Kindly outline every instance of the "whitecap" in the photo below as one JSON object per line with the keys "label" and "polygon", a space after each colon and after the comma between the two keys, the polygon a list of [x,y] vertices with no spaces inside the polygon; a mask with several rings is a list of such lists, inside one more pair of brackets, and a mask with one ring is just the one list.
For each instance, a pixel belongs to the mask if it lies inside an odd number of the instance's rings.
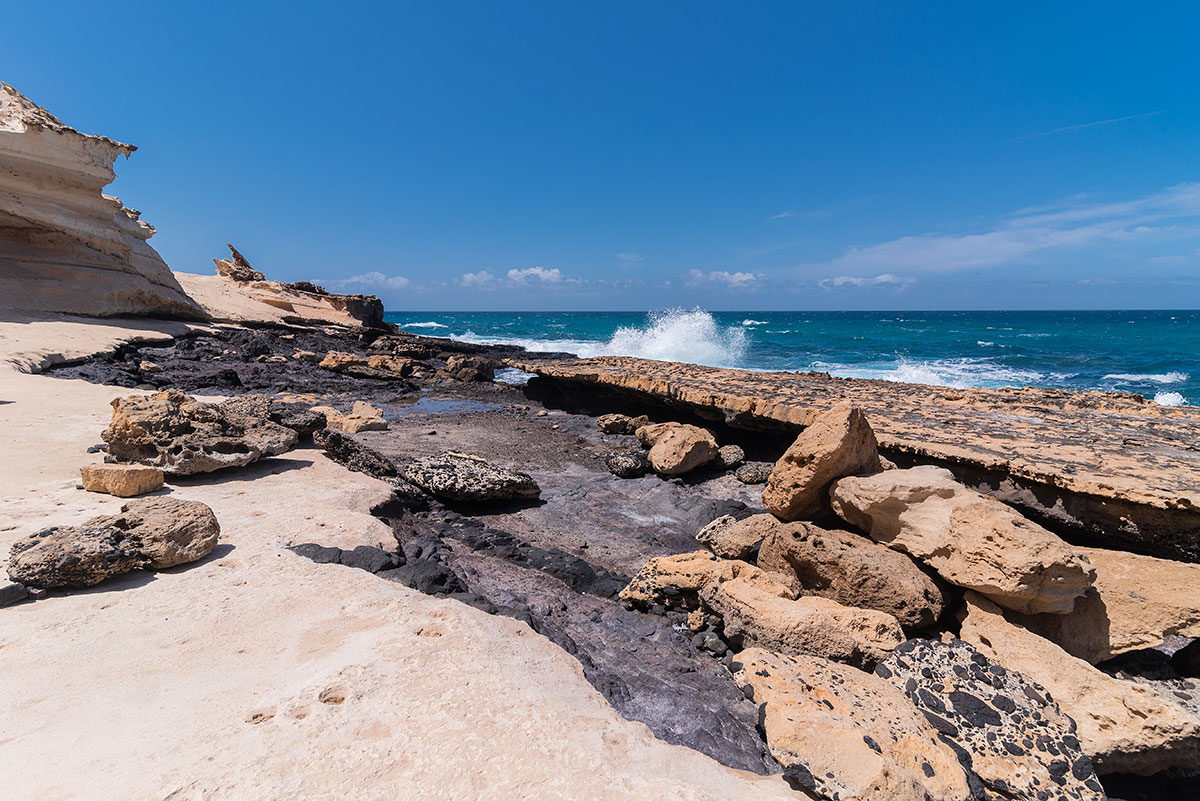
{"label": "whitecap", "polygon": [[1163,406],[1180,406],[1184,405],[1188,402],[1181,393],[1175,392],[1161,391],[1156,393],[1153,399],[1156,404]]}
{"label": "whitecap", "polygon": [[400,328],[448,328],[448,326],[437,322],[429,321],[423,322],[413,322],[402,324]]}
{"label": "whitecap", "polygon": [[1172,371],[1167,373],[1153,374],[1132,374],[1128,373],[1110,374],[1103,376],[1103,380],[1109,380],[1128,383],[1152,383],[1169,384],[1186,382],[1189,378],[1188,374],[1178,371]]}
{"label": "whitecap", "polygon": [[741,324],[743,326],[752,326],[768,324],[768,321],[757,320],[751,319],[744,319]]}
{"label": "whitecap", "polygon": [[495,371],[494,377],[497,382],[515,385],[523,385],[528,383],[536,375],[514,368],[503,368]]}

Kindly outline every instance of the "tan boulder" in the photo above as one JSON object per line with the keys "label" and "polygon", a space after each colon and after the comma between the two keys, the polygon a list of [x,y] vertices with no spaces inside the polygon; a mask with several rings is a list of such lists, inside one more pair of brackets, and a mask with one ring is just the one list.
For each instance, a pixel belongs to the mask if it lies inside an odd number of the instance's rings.
{"label": "tan boulder", "polygon": [[[715,438],[706,430],[689,424],[667,423],[664,428],[654,433],[648,456],[650,462],[655,472],[664,475],[678,475],[686,473],[711,461],[717,456],[718,448]],[[656,426],[647,426],[637,430],[641,432]]]}
{"label": "tan boulder", "polygon": [[652,447],[659,437],[672,427],[681,424],[670,422],[662,423],[649,423],[635,428],[634,433],[640,444],[644,447],[648,448]]}
{"label": "tan boulder", "polygon": [[387,420],[383,418],[382,409],[364,401],[356,401],[349,412],[342,412],[330,406],[316,406],[311,410],[325,414],[327,428],[350,433],[356,433],[373,430],[386,430],[389,425]]}
{"label": "tan boulder", "polygon": [[757,551],[764,539],[780,523],[772,514],[758,514],[739,521],[729,514],[716,518],[697,533],[696,539],[719,557],[727,559],[748,559]]}
{"label": "tan boulder", "polygon": [[699,592],[705,606],[723,619],[726,638],[737,647],[761,647],[784,654],[810,654],[837,661],[861,665],[881,660],[905,638],[895,618],[880,612],[844,606],[828,599],[812,596],[790,599],[770,592],[746,579],[738,578],[726,581],[710,583]]}
{"label": "tan boulder", "polygon": [[623,414],[613,413],[599,416],[596,422],[604,433],[623,434],[634,434],[638,428],[650,425],[650,419],[644,415],[633,417]]}
{"label": "tan boulder", "polygon": [[1094,573],[1086,558],[1076,553],[1058,537],[1001,502],[959,484],[948,470],[929,465],[903,470],[891,470],[864,477],[847,477],[836,482],[831,492],[833,507],[839,516],[868,533],[872,539],[910,555],[936,570],[948,582],[980,592],[1003,606],[1024,613],[1067,613],[1091,584]]}
{"label": "tan boulder", "polygon": [[411,375],[418,362],[412,359],[384,354],[373,355],[365,357],[343,352],[330,351],[319,361],[318,366],[335,372],[358,377],[386,379],[395,379]]}
{"label": "tan boulder", "polygon": [[1085,556],[1097,571],[1093,589],[1076,600],[1073,611],[1065,615],[1009,615],[1010,620],[1056,643],[1069,653],[1094,664],[1125,652],[1155,646],[1171,635],[1200,638],[1200,565],[1173,561],[1118,551],[1077,547],[1076,551]]}
{"label": "tan boulder", "polygon": [[920,628],[932,625],[941,616],[945,603],[943,593],[936,583],[906,555],[849,532],[823,529],[806,522],[776,523],[768,530],[760,548],[757,563],[762,569],[794,577],[799,583],[805,595],[816,595],[848,605],[877,610],[892,615],[905,627]]}
{"label": "tan boulder", "polygon": [[866,801],[961,801],[971,797],[966,775],[953,752],[938,740],[936,731],[900,691],[878,677],[812,655],[781,655],[753,647],[734,656],[734,678],[761,708],[761,723],[771,755],[783,766],[786,777],[824,798],[854,798]]}
{"label": "tan boulder", "polygon": [[161,468],[138,465],[112,464],[83,465],[80,469],[83,488],[88,491],[107,494],[119,497],[132,497],[152,492],[161,488],[164,483],[164,474]]}
{"label": "tan boulder", "polygon": [[786,598],[795,598],[798,589],[786,581],[785,577],[767,573],[745,562],[717,558],[707,550],[651,558],[618,595],[622,600],[632,605],[645,608],[657,603],[669,607],[697,608],[699,592],[711,584],[741,578],[767,592]]}
{"label": "tan boulder", "polygon": [[828,493],[830,485],[841,477],[878,472],[881,468],[875,435],[861,410],[849,403],[841,403],[818,417],[802,432],[775,465],[762,496],[764,506],[783,520],[815,519],[829,510]]}
{"label": "tan boulder", "polygon": [[967,593],[967,610],[960,635],[991,660],[1042,685],[1065,713],[1075,720],[1083,752],[1093,760],[1097,773],[1130,773],[1146,775],[1173,768],[1188,772],[1200,771],[1200,722],[1178,704],[1146,686],[1116,679],[1071,655],[1053,643],[1006,620],[1001,609],[977,593]]}

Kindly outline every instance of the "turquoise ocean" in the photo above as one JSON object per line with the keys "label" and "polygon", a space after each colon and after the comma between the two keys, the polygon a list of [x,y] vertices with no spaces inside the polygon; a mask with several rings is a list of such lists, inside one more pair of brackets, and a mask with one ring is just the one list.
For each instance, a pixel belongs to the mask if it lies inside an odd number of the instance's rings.
{"label": "turquoise ocean", "polygon": [[840,376],[959,387],[1035,386],[1132,392],[1163,405],[1200,405],[1200,311],[1138,311],[734,312],[674,309],[650,312],[392,312],[385,318],[415,333],[483,344],[516,344],[534,351],[566,351],[580,356],[621,355],[757,370],[824,371]]}

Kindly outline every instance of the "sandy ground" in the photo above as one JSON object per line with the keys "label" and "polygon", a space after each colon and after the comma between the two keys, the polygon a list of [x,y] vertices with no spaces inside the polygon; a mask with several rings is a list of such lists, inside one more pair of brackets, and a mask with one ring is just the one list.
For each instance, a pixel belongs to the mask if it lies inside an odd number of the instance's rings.
{"label": "sandy ground", "polygon": [[[364,511],[387,492],[382,483],[346,471],[309,448],[223,475],[192,478],[165,491],[210,504],[222,525],[221,545],[205,562],[153,574],[133,574],[93,588],[0,609],[0,796],[13,799],[471,799],[549,798],[796,799],[782,780],[732,771],[697,753],[655,740],[644,726],[621,719],[585,680],[576,661],[521,623],[427,596],[352,568],[315,564],[284,549],[290,542],[313,541],[344,546],[392,541],[390,531]],[[108,401],[124,390],[22,373],[0,366],[0,550],[40,527],[115,511],[122,501],[75,489],[80,465],[100,458],[85,453],[109,418]],[[18,338],[0,324],[0,345]]]}

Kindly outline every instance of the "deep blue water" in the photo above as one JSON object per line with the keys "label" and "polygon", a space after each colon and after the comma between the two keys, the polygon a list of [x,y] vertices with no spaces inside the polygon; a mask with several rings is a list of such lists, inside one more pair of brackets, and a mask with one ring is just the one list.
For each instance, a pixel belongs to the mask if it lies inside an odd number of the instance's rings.
{"label": "deep blue water", "polygon": [[960,387],[1028,385],[1135,392],[1169,405],[1200,403],[1200,311],[928,312],[716,312],[673,310],[664,312],[538,312],[388,313],[387,319],[417,333],[481,343],[517,343],[533,350],[572,352],[582,356],[625,355],[761,370],[823,370],[842,377],[863,377]]}

